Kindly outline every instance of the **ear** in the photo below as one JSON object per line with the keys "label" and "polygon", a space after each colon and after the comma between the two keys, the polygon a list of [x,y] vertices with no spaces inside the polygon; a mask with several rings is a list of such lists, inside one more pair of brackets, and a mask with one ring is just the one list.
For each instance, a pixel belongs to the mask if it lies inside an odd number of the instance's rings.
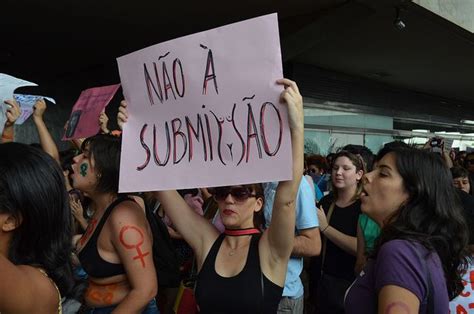
{"label": "ear", "polygon": [[360,170],[356,172],[357,177],[357,181],[360,181],[362,178],[364,174],[364,171],[362,170]]}
{"label": "ear", "polygon": [[258,212],[262,209],[263,205],[263,199],[262,197],[258,197],[256,200],[256,207],[254,211],[254,212]]}
{"label": "ear", "polygon": [[7,217],[2,223],[1,227],[3,232],[10,232],[16,229],[21,223],[21,221],[20,221],[12,215],[8,215]]}

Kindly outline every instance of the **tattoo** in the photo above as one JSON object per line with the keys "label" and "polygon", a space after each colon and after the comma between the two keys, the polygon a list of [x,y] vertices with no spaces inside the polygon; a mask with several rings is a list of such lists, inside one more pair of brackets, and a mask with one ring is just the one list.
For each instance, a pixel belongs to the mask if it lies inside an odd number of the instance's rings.
{"label": "tattoo", "polygon": [[387,314],[393,313],[396,309],[398,313],[399,312],[402,311],[407,314],[411,314],[409,307],[406,303],[399,301],[395,302],[393,302],[389,304],[386,308],[384,313]]}
{"label": "tattoo", "polygon": [[[133,257],[134,260],[140,259],[143,268],[145,268],[145,262],[144,257],[145,257],[151,253],[147,252],[142,252],[141,247],[144,241],[144,236],[142,230],[135,226],[125,226],[121,229],[120,234],[120,236],[119,236],[121,244],[127,249],[136,249],[137,253],[137,256]],[[135,243],[127,243],[124,238],[126,232],[131,233],[137,235],[139,235],[139,240]]]}
{"label": "tattoo", "polygon": [[85,177],[87,175],[88,165],[87,163],[82,163],[80,166],[80,172],[81,176]]}
{"label": "tattoo", "polygon": [[88,225],[85,232],[82,236],[79,242],[82,247],[89,238],[94,230],[95,227],[97,223],[97,219],[94,218],[93,220],[92,218]]}

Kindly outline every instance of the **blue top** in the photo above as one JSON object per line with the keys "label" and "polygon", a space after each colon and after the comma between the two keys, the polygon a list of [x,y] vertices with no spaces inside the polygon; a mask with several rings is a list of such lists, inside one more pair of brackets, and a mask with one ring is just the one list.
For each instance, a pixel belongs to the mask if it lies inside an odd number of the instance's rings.
{"label": "blue top", "polygon": [[[295,235],[298,235],[300,230],[314,228],[319,226],[314,196],[310,185],[307,180],[303,177],[300,184],[297,196],[296,211]],[[298,298],[304,295],[304,289],[300,277],[303,267],[303,257],[291,257],[288,266],[283,294],[283,296],[294,298]],[[270,225],[274,198],[278,181],[264,184],[265,203],[264,212],[266,228]]]}

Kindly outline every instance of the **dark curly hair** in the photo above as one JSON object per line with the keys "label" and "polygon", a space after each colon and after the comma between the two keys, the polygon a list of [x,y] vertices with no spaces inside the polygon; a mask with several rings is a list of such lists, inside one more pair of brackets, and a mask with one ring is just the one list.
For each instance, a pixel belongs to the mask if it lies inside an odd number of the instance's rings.
{"label": "dark curly hair", "polygon": [[450,299],[456,297],[463,289],[461,278],[462,270],[467,266],[467,254],[466,247],[468,243],[468,236],[467,227],[462,214],[462,208],[457,197],[448,168],[444,164],[440,157],[426,151],[410,147],[396,146],[386,147],[379,152],[375,160],[379,160],[389,153],[395,154],[397,169],[403,180],[404,187],[409,194],[409,199],[391,216],[383,227],[374,249],[373,256],[375,257],[383,244],[391,240],[400,239],[414,241],[420,243],[430,251],[436,251],[442,263]]}
{"label": "dark curly hair", "polygon": [[71,260],[72,248],[72,225],[68,194],[65,188],[63,173],[56,161],[42,150],[20,143],[0,144],[0,212],[11,215],[20,221],[20,225],[13,231],[8,253],[8,259],[15,265],[27,265],[43,268],[57,285],[63,297],[71,294],[75,283],[73,276]]}

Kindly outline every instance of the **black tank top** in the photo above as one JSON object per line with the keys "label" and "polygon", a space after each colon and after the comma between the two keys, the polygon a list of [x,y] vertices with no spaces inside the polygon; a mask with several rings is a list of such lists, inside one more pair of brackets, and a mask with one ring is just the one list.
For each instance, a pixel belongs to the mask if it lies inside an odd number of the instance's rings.
{"label": "black tank top", "polygon": [[269,313],[274,314],[277,312],[278,305],[282,297],[283,288],[275,284],[265,277],[261,271],[259,258],[258,243],[261,235],[252,235],[250,246],[245,266],[239,274],[233,277],[227,278],[220,276],[215,270],[215,265],[216,257],[225,235],[221,234],[213,245],[206,258],[202,268],[197,278],[197,285],[195,293],[197,302],[199,306],[201,314],[240,314],[244,313],[249,314],[265,314]]}
{"label": "black tank top", "polygon": [[105,278],[123,274],[125,274],[125,270],[122,264],[111,263],[103,260],[99,254],[97,246],[98,238],[106,221],[115,207],[121,202],[129,200],[133,201],[132,199],[126,196],[121,196],[109,205],[105,211],[91,237],[83,249],[79,252],[78,257],[82,266],[88,275],[97,278]]}

